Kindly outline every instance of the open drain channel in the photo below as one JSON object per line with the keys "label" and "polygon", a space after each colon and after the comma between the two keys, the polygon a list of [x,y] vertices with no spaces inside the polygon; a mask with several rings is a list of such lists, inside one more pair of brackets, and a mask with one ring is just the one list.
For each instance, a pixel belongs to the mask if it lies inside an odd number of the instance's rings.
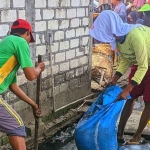
{"label": "open drain channel", "polygon": [[[74,140],[74,134],[76,123],[74,123],[74,124],[64,129],[57,133],[54,137],[43,143],[39,145],[39,150],[77,150]],[[67,146],[68,145],[68,148],[64,148]],[[68,144],[69,142],[71,144]],[[74,148],[76,149],[73,149]]]}
{"label": "open drain channel", "polygon": [[[74,124],[68,127],[67,127],[58,133],[52,138],[45,142],[39,145],[39,150],[78,150],[75,143],[74,138],[74,134],[76,123],[74,123]],[[120,147],[120,149],[118,150],[150,150],[150,144],[148,143],[141,145],[127,145]],[[125,137],[130,139],[132,136],[129,132],[127,136],[126,134]],[[145,138],[149,140],[150,137],[144,136]],[[149,142],[148,140],[147,142]]]}

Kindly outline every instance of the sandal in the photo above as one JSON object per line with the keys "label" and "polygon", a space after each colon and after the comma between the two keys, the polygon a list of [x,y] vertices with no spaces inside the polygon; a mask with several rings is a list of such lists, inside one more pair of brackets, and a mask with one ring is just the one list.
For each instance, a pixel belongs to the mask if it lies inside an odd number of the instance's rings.
{"label": "sandal", "polygon": [[139,145],[146,144],[147,143],[145,139],[141,139],[141,140],[134,142],[136,141],[130,141],[130,140],[124,143],[126,144],[123,145]]}

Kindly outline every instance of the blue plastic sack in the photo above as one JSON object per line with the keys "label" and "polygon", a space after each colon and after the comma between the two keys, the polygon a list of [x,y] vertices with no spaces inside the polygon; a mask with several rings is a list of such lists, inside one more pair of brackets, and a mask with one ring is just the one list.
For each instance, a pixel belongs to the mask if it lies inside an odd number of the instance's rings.
{"label": "blue plastic sack", "polygon": [[75,130],[75,139],[78,150],[118,150],[117,135],[117,130],[116,123],[120,114],[125,103],[125,100],[115,102],[116,99],[119,94],[122,90],[119,86],[110,86],[104,91],[100,94],[96,100],[84,115],[78,123]]}

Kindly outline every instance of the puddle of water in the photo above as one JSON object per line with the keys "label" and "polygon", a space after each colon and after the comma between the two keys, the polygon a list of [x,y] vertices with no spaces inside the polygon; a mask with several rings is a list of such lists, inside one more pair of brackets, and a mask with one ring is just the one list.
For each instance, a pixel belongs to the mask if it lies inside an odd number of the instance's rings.
{"label": "puddle of water", "polygon": [[150,144],[146,144],[144,145],[128,145],[120,147],[120,149],[118,150],[150,150]]}
{"label": "puddle of water", "polygon": [[68,149],[71,146],[67,146],[67,147],[69,147],[64,149],[62,148],[66,146],[67,145],[70,145],[68,144],[69,142],[74,144],[70,144],[72,147],[76,147],[75,144],[76,143],[72,141],[74,141],[74,133],[76,124],[73,124],[73,125],[63,130],[58,133],[52,138],[44,143],[39,145],[39,150],[78,150],[76,149]]}

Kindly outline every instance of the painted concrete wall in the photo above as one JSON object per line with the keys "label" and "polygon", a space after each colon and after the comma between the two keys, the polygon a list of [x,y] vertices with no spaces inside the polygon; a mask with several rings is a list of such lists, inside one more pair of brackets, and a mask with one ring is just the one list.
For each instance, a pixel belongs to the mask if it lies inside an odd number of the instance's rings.
{"label": "painted concrete wall", "polygon": [[[31,54],[33,62],[37,61],[38,54],[41,54],[46,64],[46,68],[42,75],[42,91],[41,95],[42,111],[44,116],[48,115],[54,111],[74,102],[90,94],[91,91],[90,86],[91,63],[90,40],[89,34],[90,12],[90,4],[93,0],[0,0],[0,40],[7,35],[8,32],[13,21],[18,18],[26,19],[32,24],[34,32],[34,36],[36,40],[35,44],[30,45],[31,50]],[[33,119],[32,111],[29,105],[20,100],[13,94],[8,90],[2,95],[5,100],[20,114],[24,121],[26,125],[33,124]],[[35,101],[36,89],[36,81],[32,82],[28,81],[25,77],[22,70],[19,70],[18,75],[18,84],[22,89],[26,93]]]}

